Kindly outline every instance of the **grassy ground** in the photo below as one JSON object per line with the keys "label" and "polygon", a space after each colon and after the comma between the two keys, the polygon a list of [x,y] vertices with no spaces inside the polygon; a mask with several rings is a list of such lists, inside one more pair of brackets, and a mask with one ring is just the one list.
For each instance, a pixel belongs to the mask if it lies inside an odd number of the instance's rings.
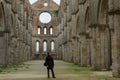
{"label": "grassy ground", "polygon": [[120,80],[120,78],[113,78],[112,76],[112,72],[110,71],[92,71],[92,69],[87,67],[82,67],[78,65],[73,64],[69,64],[69,65],[71,69],[71,71],[72,69],[74,73],[74,71],[79,74],[79,77],[83,78],[87,78],[89,80]]}
{"label": "grassy ground", "polygon": [[18,63],[20,64],[11,64],[6,66],[0,67],[0,73],[3,73],[1,74],[5,73],[9,73],[9,72],[18,70],[20,68],[24,67],[24,64],[22,63]]}
{"label": "grassy ground", "polygon": [[[120,80],[120,78],[113,78],[112,76],[112,72],[110,71],[91,71],[91,69],[90,68],[82,67],[79,66],[74,64],[61,61],[57,60],[55,62],[55,67],[54,71],[55,69],[56,78],[54,79],[52,78],[48,79],[47,76],[46,67],[43,66],[44,61],[42,60],[32,60],[34,61],[29,61],[24,63],[24,67],[21,68],[17,67],[17,69],[16,68],[10,69],[9,68],[9,73],[0,74],[0,80]],[[14,69],[15,69],[16,69],[15,71]]]}

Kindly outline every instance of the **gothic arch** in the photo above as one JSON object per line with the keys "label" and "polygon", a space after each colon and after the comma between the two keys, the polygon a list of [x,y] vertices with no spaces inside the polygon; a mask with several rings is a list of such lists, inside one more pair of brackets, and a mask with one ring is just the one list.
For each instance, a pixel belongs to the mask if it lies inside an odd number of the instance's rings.
{"label": "gothic arch", "polygon": [[89,26],[88,28],[89,24],[89,7],[86,8],[85,16],[85,20],[84,18],[85,22],[86,31],[88,34],[89,30]]}
{"label": "gothic arch", "polygon": [[55,40],[51,40],[50,43],[50,51],[53,52],[55,51]]}
{"label": "gothic arch", "polygon": [[98,7],[98,20],[100,24],[104,24],[108,23],[108,0],[99,0]]}
{"label": "gothic arch", "polygon": [[89,14],[89,7],[86,8],[85,17],[85,23],[87,23],[89,16],[88,18]]}
{"label": "gothic arch", "polygon": [[15,35],[14,34],[14,18],[12,14],[11,16],[11,36]]}
{"label": "gothic arch", "polygon": [[48,31],[47,27],[48,28],[49,27],[45,26],[44,25],[43,30],[44,35],[47,35]]}
{"label": "gothic arch", "polygon": [[77,18],[77,30],[76,28],[77,33],[79,33],[80,27],[80,21],[78,20],[80,20],[78,16]]}
{"label": "gothic arch", "polygon": [[51,40],[50,43],[53,42],[55,42],[55,40]]}
{"label": "gothic arch", "polygon": [[4,31],[6,28],[6,24],[5,26],[6,22],[6,14],[4,5],[1,1],[0,6],[0,31]]}
{"label": "gothic arch", "polygon": [[37,29],[37,34],[40,35],[42,31],[42,27],[40,26],[38,26]]}
{"label": "gothic arch", "polygon": [[[99,28],[99,32],[102,37],[101,40],[102,42],[100,43],[104,43],[101,45],[106,47],[103,49],[102,48],[101,46],[101,50],[104,50],[102,51],[101,55],[105,55],[101,57],[104,58],[105,61],[103,62],[104,66],[106,69],[110,69],[110,67],[112,63],[112,55],[111,51],[112,53],[111,48],[111,35],[108,24],[108,15],[109,17],[108,12],[108,0],[99,0],[98,7],[98,16],[97,14],[99,25],[100,25]],[[102,36],[102,33],[104,33],[104,36]]]}
{"label": "gothic arch", "polygon": [[37,40],[35,42],[35,48],[36,54],[34,55],[39,55],[40,53],[40,42],[41,41]]}
{"label": "gothic arch", "polygon": [[53,33],[53,29],[54,31],[53,26],[50,26],[49,30],[49,34],[52,35]]}
{"label": "gothic arch", "polygon": [[42,44],[43,46],[43,52],[47,52],[48,50],[48,41],[47,40],[43,40]]}

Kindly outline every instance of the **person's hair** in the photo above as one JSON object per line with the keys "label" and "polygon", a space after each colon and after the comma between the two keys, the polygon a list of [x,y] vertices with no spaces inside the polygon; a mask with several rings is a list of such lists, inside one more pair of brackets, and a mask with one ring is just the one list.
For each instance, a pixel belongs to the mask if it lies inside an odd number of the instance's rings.
{"label": "person's hair", "polygon": [[48,55],[51,53],[47,52]]}

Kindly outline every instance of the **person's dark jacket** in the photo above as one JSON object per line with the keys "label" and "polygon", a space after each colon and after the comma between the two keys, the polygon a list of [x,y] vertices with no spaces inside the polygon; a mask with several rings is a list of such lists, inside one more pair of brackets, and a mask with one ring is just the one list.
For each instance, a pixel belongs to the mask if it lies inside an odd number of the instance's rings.
{"label": "person's dark jacket", "polygon": [[49,55],[48,55],[45,60],[44,66],[47,66],[48,69],[52,69],[54,67],[54,63],[53,58]]}

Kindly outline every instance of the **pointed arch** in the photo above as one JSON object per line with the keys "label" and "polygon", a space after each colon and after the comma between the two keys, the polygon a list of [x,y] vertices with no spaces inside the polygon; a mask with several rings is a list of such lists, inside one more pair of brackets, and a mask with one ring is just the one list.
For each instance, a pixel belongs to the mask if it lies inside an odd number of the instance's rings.
{"label": "pointed arch", "polygon": [[37,34],[40,35],[41,33],[41,26],[38,26]]}
{"label": "pointed arch", "polygon": [[45,25],[44,30],[44,35],[47,35],[47,27]]}
{"label": "pointed arch", "polygon": [[5,6],[1,1],[0,6],[0,31],[5,31],[6,27],[5,24],[6,26],[6,14],[5,10]]}
{"label": "pointed arch", "polygon": [[85,17],[85,22],[86,24],[89,19],[89,7],[86,8]]}
{"label": "pointed arch", "polygon": [[44,40],[43,43],[43,52],[47,52],[47,47],[48,43],[47,45],[47,40]]}
{"label": "pointed arch", "polygon": [[98,21],[101,23],[99,24],[104,24],[108,23],[108,0],[99,0],[98,7]]}
{"label": "pointed arch", "polygon": [[55,41],[53,39],[50,43],[50,47],[52,53],[53,52],[55,51]]}
{"label": "pointed arch", "polygon": [[80,24],[79,20],[80,20],[78,16],[77,18],[77,33],[79,33],[80,28]]}
{"label": "pointed arch", "polygon": [[51,26],[49,30],[50,30],[50,35],[53,35],[53,26]]}
{"label": "pointed arch", "polygon": [[89,30],[89,26],[88,28],[89,23],[88,25],[89,21],[89,7],[87,6],[85,14],[85,20],[84,18],[85,22],[86,31],[88,34]]}
{"label": "pointed arch", "polygon": [[14,36],[14,18],[12,14],[11,15],[11,36]]}
{"label": "pointed arch", "polygon": [[36,54],[40,54],[40,41],[38,39],[35,44],[36,46]]}

